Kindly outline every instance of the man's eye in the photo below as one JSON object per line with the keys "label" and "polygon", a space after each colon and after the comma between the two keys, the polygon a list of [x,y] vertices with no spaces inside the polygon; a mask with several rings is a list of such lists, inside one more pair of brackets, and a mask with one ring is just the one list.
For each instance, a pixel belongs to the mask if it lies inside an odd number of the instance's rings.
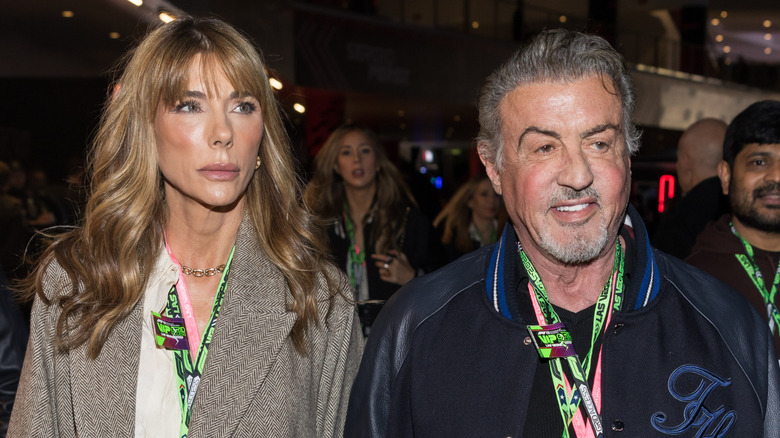
{"label": "man's eye", "polygon": [[599,141],[595,141],[593,145],[595,149],[600,150],[604,150],[608,148],[609,148],[609,144],[607,142]]}
{"label": "man's eye", "polygon": [[544,153],[548,153],[553,151],[554,147],[553,145],[549,144],[545,144],[537,149],[537,151]]}

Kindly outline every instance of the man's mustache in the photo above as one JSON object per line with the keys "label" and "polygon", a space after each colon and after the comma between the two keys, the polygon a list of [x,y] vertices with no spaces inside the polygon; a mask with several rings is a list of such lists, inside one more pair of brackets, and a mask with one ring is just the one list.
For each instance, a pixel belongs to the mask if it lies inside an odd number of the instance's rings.
{"label": "man's mustache", "polygon": [[770,195],[780,195],[780,182],[769,182],[764,185],[753,190],[753,196],[754,199],[765,196]]}
{"label": "man's mustache", "polygon": [[[598,205],[601,205],[600,200],[600,196],[598,190],[592,186],[590,186],[581,190],[572,189],[568,187],[562,187],[554,193],[549,203],[549,208],[563,201],[574,200],[590,197],[596,199]],[[777,187],[780,187],[779,183]]]}

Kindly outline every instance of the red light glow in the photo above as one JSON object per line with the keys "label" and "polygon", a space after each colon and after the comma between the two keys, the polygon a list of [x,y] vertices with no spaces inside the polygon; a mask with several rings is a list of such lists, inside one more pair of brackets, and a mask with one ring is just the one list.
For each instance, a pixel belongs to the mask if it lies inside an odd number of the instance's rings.
{"label": "red light glow", "polygon": [[674,193],[675,179],[673,175],[662,175],[659,180],[659,187],[658,210],[659,213],[663,213],[665,209],[665,201],[674,198]]}

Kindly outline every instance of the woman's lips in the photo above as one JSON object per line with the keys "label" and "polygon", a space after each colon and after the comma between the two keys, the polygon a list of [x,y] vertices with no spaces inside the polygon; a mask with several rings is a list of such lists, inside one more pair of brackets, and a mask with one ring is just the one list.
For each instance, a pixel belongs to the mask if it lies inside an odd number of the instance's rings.
{"label": "woman's lips", "polygon": [[211,164],[198,169],[198,172],[205,176],[207,179],[217,181],[230,181],[238,177],[240,171],[238,167],[232,164],[220,164]]}

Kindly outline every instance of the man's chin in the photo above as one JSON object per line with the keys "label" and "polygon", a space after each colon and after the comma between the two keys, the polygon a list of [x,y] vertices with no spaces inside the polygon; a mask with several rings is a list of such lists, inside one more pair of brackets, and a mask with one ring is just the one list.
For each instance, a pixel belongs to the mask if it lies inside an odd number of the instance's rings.
{"label": "man's chin", "polygon": [[567,265],[578,265],[590,263],[601,255],[606,245],[606,239],[598,237],[588,239],[578,238],[566,242],[562,242],[558,240],[552,241],[543,239],[540,246],[546,251],[556,260]]}
{"label": "man's chin", "polygon": [[735,214],[735,215],[743,225],[765,232],[776,233],[780,233],[780,206],[774,208],[766,208],[776,213],[774,214],[757,214],[745,215]]}

